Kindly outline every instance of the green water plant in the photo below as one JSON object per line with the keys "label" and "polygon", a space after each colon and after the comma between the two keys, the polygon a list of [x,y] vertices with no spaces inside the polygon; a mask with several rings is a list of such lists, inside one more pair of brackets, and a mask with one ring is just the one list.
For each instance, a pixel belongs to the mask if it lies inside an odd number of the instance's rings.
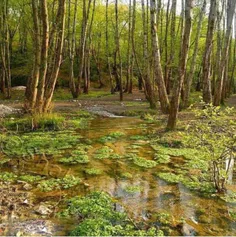
{"label": "green water plant", "polygon": [[113,149],[111,149],[111,148],[107,146],[103,146],[103,147],[96,150],[94,154],[94,158],[96,159],[100,159],[100,160],[109,158],[111,155],[113,151]]}
{"label": "green water plant", "polygon": [[139,186],[135,186],[131,185],[133,186],[126,186],[124,189],[124,191],[128,194],[136,194],[141,192],[142,190],[143,189]]}
{"label": "green water plant", "polygon": [[110,133],[109,134],[98,139],[99,142],[104,143],[110,142],[114,142],[120,138],[126,135],[124,134],[126,133],[121,132],[117,132],[119,131]]}
{"label": "green water plant", "polygon": [[53,178],[46,180],[40,181],[40,184],[39,182],[38,187],[41,191],[46,192],[52,191],[56,190],[67,189],[71,188],[77,185],[81,182],[81,179],[77,177],[75,177],[71,175],[67,175],[63,178]]}
{"label": "green water plant", "polygon": [[152,160],[148,160],[144,158],[136,156],[133,158],[133,163],[138,166],[144,168],[153,168],[157,166],[157,165],[156,161]]}
{"label": "green water plant", "polygon": [[17,180],[17,175],[13,174],[15,173],[7,172],[1,172],[0,175],[0,180],[6,182],[13,182]]}
{"label": "green water plant", "polygon": [[89,168],[85,170],[85,173],[92,176],[101,175],[102,174],[102,170],[101,170],[97,168]]}
{"label": "green water plant", "polygon": [[67,206],[65,210],[58,215],[62,217],[80,216],[81,220],[77,227],[72,231],[71,231],[70,235],[75,236],[163,236],[163,232],[154,227],[150,228],[146,230],[138,229],[137,225],[135,225],[133,221],[131,221],[126,212],[119,212],[114,209],[115,202],[107,193],[101,192],[94,192],[84,197],[75,197],[71,199],[67,202]]}

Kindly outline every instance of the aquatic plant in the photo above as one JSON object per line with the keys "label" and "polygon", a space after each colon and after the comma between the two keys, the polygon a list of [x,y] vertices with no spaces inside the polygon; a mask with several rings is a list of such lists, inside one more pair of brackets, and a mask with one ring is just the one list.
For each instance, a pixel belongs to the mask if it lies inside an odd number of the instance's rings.
{"label": "aquatic plant", "polygon": [[13,182],[17,180],[17,175],[13,174],[15,173],[5,172],[1,172],[0,175],[0,180],[6,182]]}
{"label": "aquatic plant", "polygon": [[142,190],[143,189],[139,186],[126,186],[124,189],[125,192],[129,194],[133,194],[140,193]]}
{"label": "aquatic plant", "polygon": [[154,160],[155,160],[157,164],[165,164],[170,162],[170,158],[172,158],[170,156],[166,154],[162,154],[156,153],[154,156]]}
{"label": "aquatic plant", "polygon": [[121,137],[125,136],[125,133],[121,132],[111,132],[113,133],[109,133],[109,134],[98,139],[99,142],[103,143],[110,142],[114,142]]}
{"label": "aquatic plant", "polygon": [[43,177],[41,176],[36,175],[32,175],[26,174],[27,175],[22,175],[18,177],[18,180],[24,181],[28,183],[34,183],[39,181],[43,179]]}
{"label": "aquatic plant", "polygon": [[42,131],[59,130],[63,128],[64,128],[65,123],[65,118],[57,114],[53,113],[48,113],[50,114],[35,114],[31,116],[26,116],[22,118],[16,118],[4,119],[3,124],[7,129],[17,131],[27,131],[44,130]]}
{"label": "aquatic plant", "polygon": [[96,150],[94,156],[95,159],[105,159],[109,158],[112,152],[113,152],[113,148],[112,150],[111,148],[107,146],[103,146],[103,147]]}
{"label": "aquatic plant", "polygon": [[138,166],[140,167],[147,168],[153,168],[157,166],[157,163],[156,162],[152,160],[148,160],[144,158],[136,156],[133,158],[133,163]]}
{"label": "aquatic plant", "polygon": [[68,175],[63,178],[57,178],[59,179],[53,178],[46,180],[40,181],[40,184],[39,182],[38,187],[41,191],[46,192],[63,189],[68,189],[77,185],[81,182],[81,179],[77,177],[75,177],[71,175]]}
{"label": "aquatic plant", "polygon": [[182,181],[183,179],[182,175],[178,175],[173,173],[167,172],[169,173],[156,173],[157,176],[162,179],[166,181],[166,182],[173,183],[178,183]]}
{"label": "aquatic plant", "polygon": [[65,131],[63,132],[51,132],[45,133],[39,132],[29,133],[21,135],[1,134],[0,137],[0,142],[2,149],[3,153],[9,156],[18,156],[20,157],[25,156],[29,156],[35,154],[46,154],[44,155],[59,154],[63,150],[72,148],[77,145],[81,136],[77,134],[70,133],[70,132]]}
{"label": "aquatic plant", "polygon": [[121,174],[120,172],[120,177],[126,179],[130,179],[134,176],[130,173],[128,172],[122,172]]}
{"label": "aquatic plant", "polygon": [[163,236],[163,232],[153,227],[147,230],[139,230],[135,224],[130,220],[125,212],[121,212],[115,211],[114,207],[115,203],[109,195],[103,192],[94,192],[84,197],[75,197],[71,199],[67,202],[67,207],[62,213],[58,214],[63,217],[66,216],[79,216],[83,219],[74,230],[69,235],[76,236]]}
{"label": "aquatic plant", "polygon": [[92,176],[97,175],[98,175],[102,174],[102,170],[95,168],[89,168],[85,170],[85,173],[89,175],[94,175]]}
{"label": "aquatic plant", "polygon": [[170,214],[166,212],[161,212],[157,214],[156,215],[157,220],[160,224],[165,225],[169,225],[171,221],[171,219],[172,219]]}
{"label": "aquatic plant", "polygon": [[68,157],[64,157],[59,159],[60,164],[61,163],[68,164],[85,164],[89,163],[89,157],[85,154],[77,154],[79,155],[73,154],[72,156]]}

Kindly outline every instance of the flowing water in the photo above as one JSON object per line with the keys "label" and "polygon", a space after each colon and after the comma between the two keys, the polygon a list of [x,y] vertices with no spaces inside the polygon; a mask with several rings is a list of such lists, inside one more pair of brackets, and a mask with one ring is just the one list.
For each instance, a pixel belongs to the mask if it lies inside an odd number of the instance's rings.
{"label": "flowing water", "polygon": [[[61,173],[68,171],[75,176],[81,177],[85,185],[80,185],[67,191],[63,191],[63,195],[69,197],[75,195],[84,195],[89,192],[95,190],[102,190],[107,192],[115,198],[119,200],[121,205],[125,208],[133,219],[150,224],[159,224],[156,217],[155,213],[167,213],[171,216],[172,230],[171,235],[231,235],[236,235],[236,224],[230,217],[229,213],[236,213],[236,206],[232,204],[228,204],[216,197],[206,197],[198,193],[190,191],[181,184],[169,184],[153,175],[154,172],[160,172],[167,166],[180,165],[184,161],[178,158],[173,158],[171,164],[165,165],[160,165],[151,169],[145,169],[132,165],[130,161],[126,159],[107,159],[99,160],[91,157],[95,150],[103,146],[97,139],[112,132],[122,132],[126,135],[120,138],[116,141],[106,143],[106,145],[113,149],[116,154],[124,155],[133,151],[133,145],[137,146],[137,154],[147,159],[153,159],[154,152],[149,145],[149,141],[145,140],[135,141],[130,139],[130,135],[145,135],[149,133],[153,133],[156,125],[152,124],[144,124],[143,121],[135,118],[97,118],[89,122],[88,129],[78,130],[84,139],[92,139],[92,147],[88,153],[90,161],[88,164],[69,165],[63,165],[59,163],[57,157],[51,157],[50,162],[53,171],[53,167],[60,166]],[[34,203],[56,201],[60,202],[62,198],[61,192],[57,191],[46,193],[42,193],[33,188],[33,195]],[[42,164],[35,165],[33,161],[26,164],[17,171],[15,166],[11,167],[5,167],[4,170],[18,172],[28,172],[40,175],[43,175],[45,171]],[[73,228],[73,221],[62,221],[58,220],[54,217],[50,217],[49,220],[56,224],[57,228],[52,234],[54,235],[67,234],[69,229]],[[97,168],[103,171],[102,175],[96,176],[89,176],[84,171],[85,168]],[[141,187],[139,191],[132,194],[125,191],[128,186],[136,186]],[[29,220],[36,218],[28,208],[22,219]],[[126,172],[132,173],[132,178],[126,179],[121,179],[119,175]],[[181,218],[186,220],[180,228],[177,224]],[[118,204],[117,209],[122,208]]]}

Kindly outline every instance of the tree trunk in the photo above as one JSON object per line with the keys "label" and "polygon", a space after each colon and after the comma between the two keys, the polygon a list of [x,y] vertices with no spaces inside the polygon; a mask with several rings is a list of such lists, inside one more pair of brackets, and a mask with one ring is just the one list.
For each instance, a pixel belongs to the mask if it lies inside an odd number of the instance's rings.
{"label": "tree trunk", "polygon": [[227,69],[227,65],[229,50],[230,43],[232,31],[233,18],[234,18],[236,2],[235,0],[228,0],[227,13],[227,27],[222,54],[220,66],[220,71],[218,76],[217,85],[214,97],[214,104],[215,106],[219,106],[222,98],[223,101],[224,99],[222,96],[223,85],[224,83],[223,82],[227,80],[224,76],[228,74],[224,71]]}
{"label": "tree trunk", "polygon": [[211,65],[211,57],[213,41],[214,33],[216,18],[216,0],[211,0],[210,11],[208,19],[208,26],[206,39],[205,50],[203,60],[203,74],[202,78],[203,86],[203,99],[205,103],[210,103],[212,102],[211,85],[210,71]]}
{"label": "tree trunk", "polygon": [[193,6],[193,1],[195,0],[185,0],[185,23],[184,32],[181,49],[182,49],[181,57],[179,63],[179,77],[175,84],[173,93],[171,101],[170,113],[169,115],[167,127],[168,130],[172,130],[175,129],[176,125],[179,107],[180,101],[181,91],[186,73],[187,61],[188,57],[190,40],[192,27],[192,18],[191,14]]}
{"label": "tree trunk", "polygon": [[108,10],[109,0],[106,0],[106,57],[107,65],[109,73],[110,85],[111,90],[111,94],[113,94],[115,89],[114,87],[112,71],[111,67],[110,58],[109,44],[109,40],[108,23]]}
{"label": "tree trunk", "polygon": [[159,49],[159,45],[157,33],[156,22],[156,0],[151,0],[150,4],[151,22],[151,30],[152,42],[152,46],[154,61],[154,69],[155,79],[157,83],[158,87],[159,98],[161,106],[161,109],[163,113],[168,113],[169,111],[169,100],[168,98],[164,80],[163,75],[161,63],[160,53]]}
{"label": "tree trunk", "polygon": [[195,40],[194,50],[193,55],[191,62],[190,71],[186,81],[186,83],[184,95],[184,107],[187,107],[189,102],[189,97],[192,84],[193,79],[195,72],[197,56],[198,55],[199,43],[202,27],[203,17],[205,16],[206,8],[206,0],[204,0],[200,13],[199,18]]}
{"label": "tree trunk", "polygon": [[118,72],[117,70],[119,82],[120,96],[120,101],[123,101],[123,91],[122,74],[122,64],[121,60],[120,43],[119,25],[119,19],[118,4],[118,0],[115,0],[115,37],[116,53],[117,57],[118,55],[119,67],[118,66],[119,70]]}

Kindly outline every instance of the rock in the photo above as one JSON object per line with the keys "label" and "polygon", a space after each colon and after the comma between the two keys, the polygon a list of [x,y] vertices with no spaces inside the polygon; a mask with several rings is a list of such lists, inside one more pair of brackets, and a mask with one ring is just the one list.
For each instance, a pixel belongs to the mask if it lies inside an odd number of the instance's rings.
{"label": "rock", "polygon": [[28,191],[33,189],[33,186],[27,183],[23,186],[24,191],[25,190]]}
{"label": "rock", "polygon": [[16,109],[3,105],[4,104],[0,105],[0,117],[4,117],[8,115],[14,114],[20,112],[18,111],[20,110]]}
{"label": "rock", "polygon": [[10,88],[14,91],[25,91],[26,90],[26,86],[17,86]]}
{"label": "rock", "polygon": [[[2,224],[0,224],[0,229],[4,229],[4,234],[7,234],[13,236],[46,236],[51,235],[56,232],[56,228],[57,228],[51,221],[47,220],[29,220],[31,221],[18,222],[14,222],[12,225],[10,231],[8,228],[9,224],[7,222]],[[1,231],[0,233],[1,235]]]}
{"label": "rock", "polygon": [[195,231],[194,227],[186,223],[184,223],[181,231],[182,231],[183,236],[195,236],[196,235],[196,231]]}
{"label": "rock", "polygon": [[50,207],[51,206],[43,205],[45,204],[41,204],[37,206],[36,206],[34,210],[37,214],[44,215],[48,215],[52,213],[52,211]]}

